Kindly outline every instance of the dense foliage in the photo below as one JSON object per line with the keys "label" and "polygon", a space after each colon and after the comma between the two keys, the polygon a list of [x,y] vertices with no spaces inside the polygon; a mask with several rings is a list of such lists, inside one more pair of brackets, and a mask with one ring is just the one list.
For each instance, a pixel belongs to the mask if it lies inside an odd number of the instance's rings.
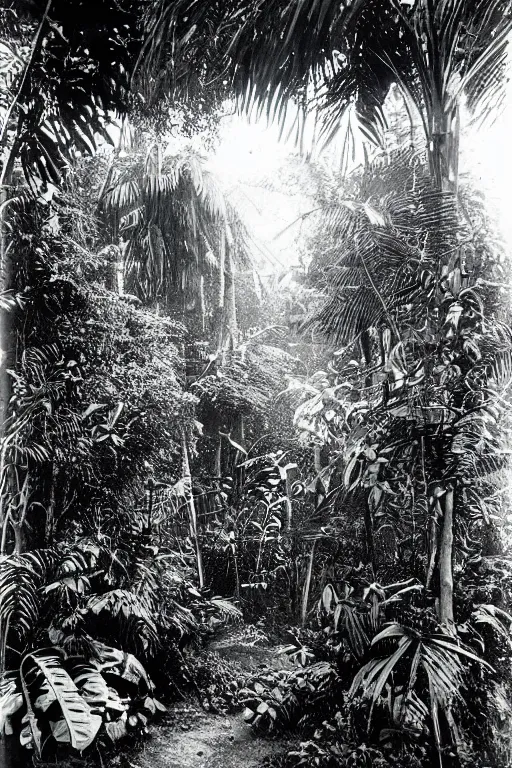
{"label": "dense foliage", "polygon": [[[506,2],[360,0],[350,4],[264,0],[203,3],[184,1],[74,3],[5,3],[1,10],[1,172],[0,221],[2,337],[0,483],[0,737],[11,760],[18,744],[52,760],[70,749],[90,755],[131,732],[141,733],[166,700],[192,693],[212,712],[245,705],[245,719],[259,734],[298,729],[303,741],[282,758],[285,766],[509,766],[510,758],[511,567],[506,552],[512,341],[505,291],[509,258],[475,184],[459,178],[459,146],[465,114],[493,115],[503,94],[510,10]],[[326,165],[291,160],[274,185],[306,190],[312,207],[301,219],[295,269],[283,280],[267,271],[236,205],[207,166],[225,96],[286,125],[292,112],[299,138],[313,113],[324,139],[346,126],[341,174]],[[263,622],[295,665],[246,672],[204,648],[220,628],[244,620]],[[346,173],[357,133],[367,140],[363,165]]]}

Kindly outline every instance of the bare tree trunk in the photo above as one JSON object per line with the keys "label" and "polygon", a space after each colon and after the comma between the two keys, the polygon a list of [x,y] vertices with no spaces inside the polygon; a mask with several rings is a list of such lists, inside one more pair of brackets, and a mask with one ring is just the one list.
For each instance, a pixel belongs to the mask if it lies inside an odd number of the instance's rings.
{"label": "bare tree trunk", "polygon": [[443,524],[442,526],[439,559],[440,595],[440,622],[449,628],[453,628],[454,622],[453,597],[453,522],[454,492],[453,488],[449,487],[445,495]]}
{"label": "bare tree trunk", "polygon": [[[0,493],[0,525],[5,535],[7,523],[7,509],[12,481],[12,471],[8,465],[8,443],[11,438],[7,437],[7,424],[9,417],[9,404],[11,397],[11,387],[12,381],[8,371],[15,368],[15,340],[14,335],[12,309],[2,309],[0,313],[0,345],[1,349],[0,362]],[[5,216],[9,195],[7,185],[0,187],[0,294],[10,290],[12,283],[12,266],[11,257],[7,245]],[[6,182],[10,185],[10,171]],[[6,538],[3,534],[2,541]]]}
{"label": "bare tree trunk", "polygon": [[200,276],[199,287],[200,300],[201,318],[202,330],[204,334],[206,331],[206,306],[205,289],[205,285],[204,276],[202,275]]}
{"label": "bare tree trunk", "polygon": [[232,349],[236,348],[238,341],[238,327],[237,318],[236,295],[235,276],[232,249],[229,249],[227,264],[228,269],[226,278],[227,310],[227,340],[229,345]]}
{"label": "bare tree trunk", "polygon": [[215,462],[214,473],[217,478],[221,478],[221,470],[222,448],[222,438],[220,435],[219,438],[215,456]]}
{"label": "bare tree trunk", "polygon": [[225,232],[221,236],[220,247],[219,270],[219,288],[217,312],[218,321],[217,322],[217,329],[218,339],[217,350],[219,354],[222,351],[224,343],[225,306],[226,282],[225,269],[226,271],[226,250],[227,246]]}
{"label": "bare tree trunk", "polygon": [[303,592],[303,595],[301,611],[301,624],[304,628],[307,618],[307,612],[312,579],[315,552],[317,540],[315,539],[312,544],[306,575]]}
{"label": "bare tree trunk", "polygon": [[45,543],[48,548],[53,542],[53,538],[55,526],[55,490],[58,471],[55,466],[55,462],[53,460],[51,466],[50,489],[49,499],[47,509],[45,527]]}
{"label": "bare tree trunk", "polygon": [[374,533],[374,524],[372,511],[368,502],[368,498],[365,499],[364,517],[365,539],[365,543],[367,562],[371,566],[372,572],[375,576],[375,556]]}
{"label": "bare tree trunk", "polygon": [[287,532],[291,532],[292,528],[293,509],[292,504],[292,485],[290,477],[290,471],[286,470],[285,488],[286,490],[286,528]]}
{"label": "bare tree trunk", "polygon": [[439,501],[435,499],[430,521],[429,542],[430,554],[425,583],[426,589],[429,589],[435,569],[438,547],[438,521],[442,516],[442,510]]}
{"label": "bare tree trunk", "polygon": [[[459,167],[460,110],[458,103],[448,111],[446,102],[438,95],[442,92],[439,89],[433,93],[432,132],[429,141],[429,154],[431,171],[435,184],[440,191],[452,192],[456,196],[458,189]],[[454,488],[449,484],[444,497],[444,511],[439,544],[438,569],[440,589],[439,610],[441,623],[446,625],[451,631],[455,631],[453,600],[453,546]],[[438,254],[440,276],[443,265],[443,254]],[[439,326],[439,342],[444,340],[443,332]],[[435,555],[435,542],[431,540],[431,552]],[[442,311],[441,303],[444,297],[440,291],[439,310]],[[436,526],[432,525],[432,535],[437,536]]]}
{"label": "bare tree trunk", "polygon": [[314,445],[314,470],[317,476],[315,488],[315,507],[318,507],[322,502],[324,498],[324,491],[323,487],[322,482],[319,476],[321,472],[322,468],[321,457],[321,445]]}
{"label": "bare tree trunk", "polygon": [[182,432],[182,456],[183,478],[185,485],[185,491],[187,499],[187,505],[189,512],[189,520],[190,534],[196,550],[196,557],[199,585],[201,589],[204,587],[204,575],[202,557],[198,536],[197,523],[197,516],[193,494],[191,473],[188,452],[188,447],[184,429]]}

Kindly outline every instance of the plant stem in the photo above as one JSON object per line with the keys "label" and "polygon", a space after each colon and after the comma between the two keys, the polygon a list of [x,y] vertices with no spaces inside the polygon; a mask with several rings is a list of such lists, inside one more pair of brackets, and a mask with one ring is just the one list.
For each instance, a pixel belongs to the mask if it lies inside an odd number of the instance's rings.
{"label": "plant stem", "polygon": [[[30,69],[36,53],[39,47],[42,35],[42,31],[46,22],[53,0],[48,0],[46,7],[33,39],[30,53],[23,72],[17,92],[10,104],[4,119],[3,125],[0,134],[0,145],[2,148],[6,140],[8,128],[11,116],[15,108],[18,104],[24,89]],[[3,186],[5,182],[6,168],[9,164],[7,160],[0,177],[0,186]]]}

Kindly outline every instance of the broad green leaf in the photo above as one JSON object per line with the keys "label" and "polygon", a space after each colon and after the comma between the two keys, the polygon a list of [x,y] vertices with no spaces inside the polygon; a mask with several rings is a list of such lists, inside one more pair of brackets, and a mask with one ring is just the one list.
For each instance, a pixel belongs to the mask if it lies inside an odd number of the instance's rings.
{"label": "broad green leaf", "polygon": [[80,751],[86,749],[94,740],[101,724],[101,718],[93,715],[88,705],[80,695],[76,686],[62,665],[61,657],[55,652],[37,651],[24,657],[21,667],[23,677],[30,673],[38,677],[42,675],[45,682],[54,694],[62,712],[63,718],[69,732],[69,739],[71,746]]}

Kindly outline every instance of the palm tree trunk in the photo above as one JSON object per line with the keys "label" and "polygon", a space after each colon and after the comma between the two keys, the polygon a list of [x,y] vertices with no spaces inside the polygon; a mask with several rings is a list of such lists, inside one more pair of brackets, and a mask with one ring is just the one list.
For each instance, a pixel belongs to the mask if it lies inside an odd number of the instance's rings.
{"label": "palm tree trunk", "polygon": [[219,438],[218,443],[215,455],[215,459],[214,474],[216,478],[221,478],[222,458],[222,438],[220,435]]}
{"label": "palm tree trunk", "polygon": [[[432,124],[434,129],[429,141],[429,152],[432,176],[439,190],[451,192],[456,196],[458,189],[460,125],[460,109],[458,103],[448,111],[446,103],[435,99]],[[440,605],[439,609],[441,623],[454,630],[453,587],[453,523],[455,499],[453,487],[448,486],[444,500],[444,512],[440,537],[438,567],[440,590]],[[439,254],[439,275],[444,265],[441,261],[443,256]],[[441,344],[445,336],[439,325],[440,340]],[[431,541],[431,551],[435,553],[435,543]],[[434,525],[432,535],[437,535]],[[444,297],[440,293],[440,304]],[[440,313],[443,308],[439,306]]]}
{"label": "palm tree trunk", "polygon": [[236,348],[238,340],[238,331],[237,316],[236,297],[235,276],[232,249],[230,248],[228,253],[226,283],[227,313],[226,334],[228,342],[232,349]]}
{"label": "palm tree trunk", "polygon": [[458,104],[448,112],[445,104],[439,104],[435,107],[432,122],[432,132],[428,138],[429,160],[431,174],[438,189],[456,193],[458,188],[459,164],[460,114],[460,109]]}
{"label": "palm tree trunk", "polygon": [[217,313],[218,317],[217,326],[218,341],[217,348],[218,354],[222,351],[224,343],[225,305],[226,283],[226,277],[225,273],[226,267],[226,236],[224,232],[222,232],[220,240],[219,277],[219,287]]}
{"label": "palm tree trunk", "polygon": [[431,514],[428,537],[429,537],[429,547],[430,553],[427,571],[426,573],[425,586],[427,590],[429,589],[434,572],[437,558],[438,546],[438,522],[442,517],[442,510],[438,499],[435,498]]}
{"label": "palm tree trunk", "polygon": [[292,529],[292,519],[293,515],[292,498],[292,485],[290,475],[290,471],[286,470],[285,486],[286,500],[286,531],[290,533]]}
{"label": "palm tree trunk", "polygon": [[206,306],[205,289],[205,285],[204,276],[201,274],[199,282],[199,293],[201,316],[202,332],[205,333],[206,331]]}

